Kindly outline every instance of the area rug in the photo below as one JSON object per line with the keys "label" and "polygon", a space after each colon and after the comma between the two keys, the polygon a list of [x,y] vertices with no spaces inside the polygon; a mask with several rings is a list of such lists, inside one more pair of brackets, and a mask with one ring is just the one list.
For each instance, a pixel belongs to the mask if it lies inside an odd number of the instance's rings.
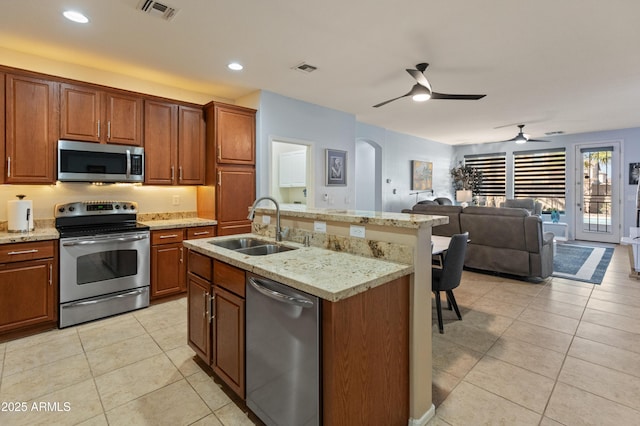
{"label": "area rug", "polygon": [[605,247],[597,247],[572,243],[570,244],[556,244],[554,258],[554,271],[553,276],[576,281],[580,281],[595,284],[601,283],[612,256],[614,249]]}

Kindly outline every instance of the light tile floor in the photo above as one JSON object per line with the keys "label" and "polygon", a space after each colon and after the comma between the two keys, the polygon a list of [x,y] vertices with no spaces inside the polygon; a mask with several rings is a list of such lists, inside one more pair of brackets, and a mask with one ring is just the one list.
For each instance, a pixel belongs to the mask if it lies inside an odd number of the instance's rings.
{"label": "light tile floor", "polygon": [[[618,246],[601,286],[553,278],[534,283],[465,271],[462,285],[454,291],[464,318],[458,322],[453,312],[445,311],[445,334],[439,334],[433,310],[433,392],[436,415],[429,425],[610,425],[640,424],[640,281],[628,277],[630,268],[626,247]],[[186,344],[186,297],[120,316],[61,330],[56,330],[0,344],[0,402],[5,410],[17,408],[15,403],[26,403],[26,412],[0,411],[0,425],[254,425],[251,420],[193,360],[194,353]]]}
{"label": "light tile floor", "polygon": [[187,345],[187,324],[186,297],[119,316],[61,330],[56,330],[0,344],[0,425],[207,425],[218,426],[255,425],[251,420],[193,360],[194,353]]}
{"label": "light tile floor", "polygon": [[623,425],[640,424],[640,281],[629,277],[630,267],[627,246],[617,246],[601,286],[550,277],[538,284],[465,271],[461,285],[454,292],[464,319],[459,322],[453,312],[444,310],[445,334],[438,334],[435,309],[433,309],[433,397],[437,415],[429,425]]}

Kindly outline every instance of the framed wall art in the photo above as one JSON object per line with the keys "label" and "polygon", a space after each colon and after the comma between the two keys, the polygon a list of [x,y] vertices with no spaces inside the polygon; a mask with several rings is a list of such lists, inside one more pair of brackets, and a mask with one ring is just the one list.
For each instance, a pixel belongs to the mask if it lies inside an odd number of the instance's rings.
{"label": "framed wall art", "polygon": [[415,160],[412,160],[412,183],[411,190],[432,190],[432,180],[433,166],[432,162],[428,162]]}
{"label": "framed wall art", "polygon": [[347,151],[336,150],[332,149],[326,149],[326,186],[346,186],[347,182],[346,180],[347,166]]}
{"label": "framed wall art", "polygon": [[640,176],[640,163],[629,163],[629,184],[632,185],[638,185],[639,180]]}

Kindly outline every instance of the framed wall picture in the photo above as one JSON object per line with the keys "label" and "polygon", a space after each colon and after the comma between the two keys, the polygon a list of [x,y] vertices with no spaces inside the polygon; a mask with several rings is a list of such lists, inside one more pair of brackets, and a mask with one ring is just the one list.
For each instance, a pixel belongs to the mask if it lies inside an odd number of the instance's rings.
{"label": "framed wall picture", "polygon": [[326,149],[326,186],[347,186],[346,176],[347,170],[347,151],[336,150],[332,149]]}
{"label": "framed wall picture", "polygon": [[640,163],[629,163],[629,184],[632,185],[638,185],[639,180],[640,176]]}
{"label": "framed wall picture", "polygon": [[415,160],[412,160],[412,183],[411,190],[432,190],[432,180],[433,166],[432,162],[428,162]]}

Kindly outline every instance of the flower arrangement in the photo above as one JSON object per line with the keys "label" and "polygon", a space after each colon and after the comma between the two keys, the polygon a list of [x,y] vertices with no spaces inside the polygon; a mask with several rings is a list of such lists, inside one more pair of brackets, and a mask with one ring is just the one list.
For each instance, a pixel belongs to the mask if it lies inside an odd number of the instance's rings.
{"label": "flower arrangement", "polygon": [[452,178],[454,190],[471,190],[474,195],[478,195],[479,190],[482,183],[482,172],[475,168],[464,165],[460,162],[458,166],[450,170],[450,174]]}

